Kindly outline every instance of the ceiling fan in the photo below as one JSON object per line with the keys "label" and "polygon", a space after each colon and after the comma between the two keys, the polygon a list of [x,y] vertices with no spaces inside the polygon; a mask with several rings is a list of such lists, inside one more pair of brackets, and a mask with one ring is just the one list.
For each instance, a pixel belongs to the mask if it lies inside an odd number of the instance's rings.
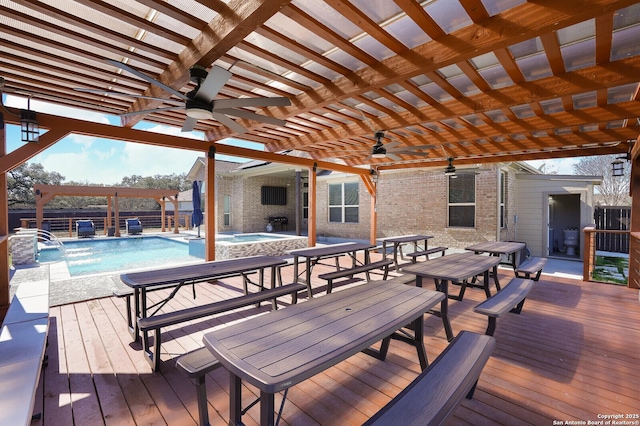
{"label": "ceiling fan", "polygon": [[[359,111],[363,119],[374,133],[375,144],[373,146],[367,160],[371,158],[381,159],[388,158],[394,161],[399,161],[402,159],[396,154],[400,154],[416,156],[428,156],[428,152],[425,151],[434,147],[430,145],[412,146],[400,146],[401,142],[389,136],[386,131],[375,129],[371,121],[366,116],[362,110]],[[391,138],[391,142],[384,144],[382,140],[386,137]]]}
{"label": "ceiling fan", "polygon": [[86,89],[76,88],[75,90],[86,92],[130,96],[138,98],[160,100],[173,106],[164,107],[121,114],[121,116],[127,116],[150,113],[161,111],[185,109],[187,117],[182,128],[183,132],[191,131],[199,119],[214,119],[240,134],[246,132],[245,128],[229,117],[230,116],[249,119],[284,127],[286,121],[259,114],[242,108],[247,107],[289,106],[291,103],[288,97],[261,97],[255,98],[213,99],[231,77],[232,73],[218,66],[213,66],[209,72],[203,67],[196,65],[190,69],[190,80],[196,84],[196,88],[185,94],[178,91],[126,64],[113,60],[106,60],[109,64],[128,72],[162,89],[166,92],[181,99],[183,101],[127,94],[119,92],[112,92],[96,89]]}

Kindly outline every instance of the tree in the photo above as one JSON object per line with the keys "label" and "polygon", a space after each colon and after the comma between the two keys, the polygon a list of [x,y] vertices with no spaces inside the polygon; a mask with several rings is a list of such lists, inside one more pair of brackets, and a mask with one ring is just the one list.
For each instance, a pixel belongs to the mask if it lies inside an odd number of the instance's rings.
{"label": "tree", "polygon": [[[185,180],[186,174],[173,174],[169,175],[157,175],[144,177],[137,175],[128,176],[123,178],[120,184],[116,185],[122,187],[131,187],[149,189],[175,189],[177,193],[187,190],[191,188],[191,182]],[[128,198],[119,200],[121,210],[153,210],[160,209],[160,205],[155,200],[147,198]]]}
{"label": "tree", "polygon": [[612,162],[617,159],[620,155],[608,155],[604,156],[600,156],[582,157],[573,167],[576,174],[602,176],[602,184],[595,190],[602,196],[602,205],[615,206],[630,205],[630,196],[629,198],[631,168],[630,163],[624,160],[624,172],[623,176],[613,176],[612,169]]}
{"label": "tree", "polygon": [[33,189],[34,184],[55,185],[61,185],[65,178],[57,172],[46,172],[41,164],[35,163],[25,163],[7,173],[8,203],[9,207],[14,207],[35,208],[35,195]]}

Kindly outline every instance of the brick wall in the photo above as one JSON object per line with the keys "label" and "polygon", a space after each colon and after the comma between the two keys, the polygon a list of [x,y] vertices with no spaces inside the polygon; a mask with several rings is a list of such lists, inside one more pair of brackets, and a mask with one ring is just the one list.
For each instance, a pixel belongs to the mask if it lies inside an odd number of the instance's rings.
{"label": "brick wall", "polygon": [[[447,178],[440,168],[431,170],[408,170],[382,173],[379,178],[377,207],[378,221],[378,238],[396,235],[424,233],[434,235],[429,245],[441,245],[453,248],[463,248],[477,242],[496,239],[499,223],[498,191],[499,173],[495,167],[481,166],[476,172],[476,228],[447,228]],[[289,219],[288,230],[295,230],[295,180],[285,178],[262,176],[258,177],[220,179],[218,184],[219,206],[218,220],[219,230],[232,230],[242,232],[265,232],[267,216],[285,216]],[[368,240],[370,229],[370,196],[359,178],[344,174],[344,178],[319,179],[317,187],[317,236]],[[328,223],[328,187],[330,183],[359,182],[359,223]],[[515,203],[515,171],[509,170],[507,181],[506,214],[507,226],[499,232],[503,241],[513,239]],[[262,185],[287,187],[287,206],[262,206],[260,189]],[[232,194],[232,220],[230,229],[222,228],[223,194]]]}

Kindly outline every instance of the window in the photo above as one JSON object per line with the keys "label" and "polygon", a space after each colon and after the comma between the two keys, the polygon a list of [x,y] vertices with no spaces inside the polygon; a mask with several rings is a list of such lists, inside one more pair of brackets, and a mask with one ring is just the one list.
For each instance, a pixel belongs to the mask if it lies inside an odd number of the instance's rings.
{"label": "window", "polygon": [[464,227],[471,228],[475,227],[475,174],[459,174],[455,176],[449,176],[448,207],[448,227]]}
{"label": "window", "polygon": [[302,193],[303,197],[303,211],[302,209],[303,217],[304,219],[308,219],[309,201],[309,195],[307,191],[305,191]]}
{"label": "window", "polygon": [[329,222],[346,223],[357,223],[359,212],[359,187],[358,183],[343,183],[339,184],[329,184]]}
{"label": "window", "polygon": [[500,215],[500,227],[505,229],[506,225],[506,201],[505,203],[506,198],[507,172],[501,170],[500,175],[499,201]]}
{"label": "window", "polygon": [[224,226],[230,226],[231,203],[231,196],[227,195],[224,195],[224,203],[223,220]]}

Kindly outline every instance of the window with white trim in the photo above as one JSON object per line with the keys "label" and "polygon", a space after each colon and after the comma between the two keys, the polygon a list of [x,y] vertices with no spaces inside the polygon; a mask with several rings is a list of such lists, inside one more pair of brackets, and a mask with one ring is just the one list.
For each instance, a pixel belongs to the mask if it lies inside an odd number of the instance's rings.
{"label": "window with white trim", "polygon": [[224,226],[230,226],[231,203],[231,196],[229,195],[224,195],[223,200],[224,204],[223,209],[223,222]]}
{"label": "window with white trim", "polygon": [[507,171],[500,171],[500,181],[499,198],[500,220],[500,228],[506,228],[506,202],[507,180]]}
{"label": "window with white trim", "polygon": [[337,184],[329,184],[329,222],[338,223],[357,223],[359,214],[359,185],[356,181]]}
{"label": "window with white trim", "polygon": [[453,176],[449,176],[448,189],[448,227],[454,227],[475,228],[475,173],[463,174],[460,173]]}

